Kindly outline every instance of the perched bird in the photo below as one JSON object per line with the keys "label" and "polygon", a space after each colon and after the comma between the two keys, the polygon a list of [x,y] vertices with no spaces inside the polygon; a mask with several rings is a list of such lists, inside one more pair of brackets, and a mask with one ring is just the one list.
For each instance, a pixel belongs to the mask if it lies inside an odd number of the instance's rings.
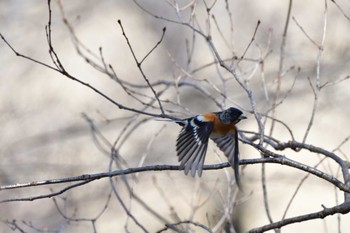
{"label": "perched bird", "polygon": [[215,112],[199,115],[193,117],[174,121],[183,127],[177,139],[176,147],[178,159],[180,163],[180,168],[183,169],[186,175],[191,171],[191,175],[195,177],[196,171],[200,177],[201,176],[209,139],[212,139],[228,159],[228,161],[234,170],[237,185],[240,186],[239,173],[239,160],[238,137],[237,129],[235,125],[241,120],[246,118],[239,109],[232,107],[220,112]]}

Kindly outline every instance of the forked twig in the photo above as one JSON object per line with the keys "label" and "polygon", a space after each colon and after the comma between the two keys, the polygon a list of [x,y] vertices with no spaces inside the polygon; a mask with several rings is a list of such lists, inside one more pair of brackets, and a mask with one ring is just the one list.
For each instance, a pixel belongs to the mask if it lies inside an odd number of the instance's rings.
{"label": "forked twig", "polygon": [[166,30],[165,26],[163,29],[163,32],[161,38],[156,44],[144,57],[141,61],[138,61],[138,60],[129,40],[122,25],[121,20],[118,20],[118,24],[119,24],[122,31],[122,35],[123,35],[132,54],[138,68],[142,76],[153,93],[158,103],[162,114],[164,114],[165,113],[161,103],[159,99],[158,95],[150,83],[144,72],[142,68],[141,69],[142,64],[145,60],[158,46],[162,41],[164,37]]}

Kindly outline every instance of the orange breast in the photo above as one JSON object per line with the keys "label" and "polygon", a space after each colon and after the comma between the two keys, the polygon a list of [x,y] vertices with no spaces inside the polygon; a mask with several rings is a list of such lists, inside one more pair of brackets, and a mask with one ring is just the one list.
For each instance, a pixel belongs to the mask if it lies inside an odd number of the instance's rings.
{"label": "orange breast", "polygon": [[231,124],[222,124],[219,119],[217,115],[213,113],[203,114],[204,119],[208,121],[214,122],[214,127],[212,132],[210,136],[211,138],[215,138],[224,136],[230,133],[230,132],[234,132],[236,129],[235,125],[233,123]]}

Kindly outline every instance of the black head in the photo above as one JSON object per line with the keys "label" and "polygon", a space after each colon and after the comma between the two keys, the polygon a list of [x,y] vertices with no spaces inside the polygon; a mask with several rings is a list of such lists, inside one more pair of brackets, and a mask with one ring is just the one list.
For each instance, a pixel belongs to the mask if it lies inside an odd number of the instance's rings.
{"label": "black head", "polygon": [[231,107],[223,111],[218,113],[219,116],[221,121],[225,124],[229,124],[233,123],[235,124],[242,120],[247,118],[244,116],[242,111],[236,108]]}

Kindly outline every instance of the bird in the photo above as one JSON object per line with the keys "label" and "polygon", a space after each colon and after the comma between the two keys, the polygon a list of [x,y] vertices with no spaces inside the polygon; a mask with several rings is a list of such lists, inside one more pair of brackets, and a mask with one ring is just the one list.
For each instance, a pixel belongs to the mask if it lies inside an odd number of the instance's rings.
{"label": "bird", "polygon": [[201,177],[208,144],[209,138],[215,143],[228,159],[228,161],[234,171],[235,179],[237,186],[240,187],[239,166],[238,132],[236,126],[236,124],[242,120],[247,118],[242,111],[233,107],[227,109],[222,111],[203,114],[188,118],[177,120],[174,121],[182,127],[176,142],[176,148],[178,159],[180,163],[180,169],[184,171],[187,176],[189,171],[194,178],[197,173],[200,178]]}

